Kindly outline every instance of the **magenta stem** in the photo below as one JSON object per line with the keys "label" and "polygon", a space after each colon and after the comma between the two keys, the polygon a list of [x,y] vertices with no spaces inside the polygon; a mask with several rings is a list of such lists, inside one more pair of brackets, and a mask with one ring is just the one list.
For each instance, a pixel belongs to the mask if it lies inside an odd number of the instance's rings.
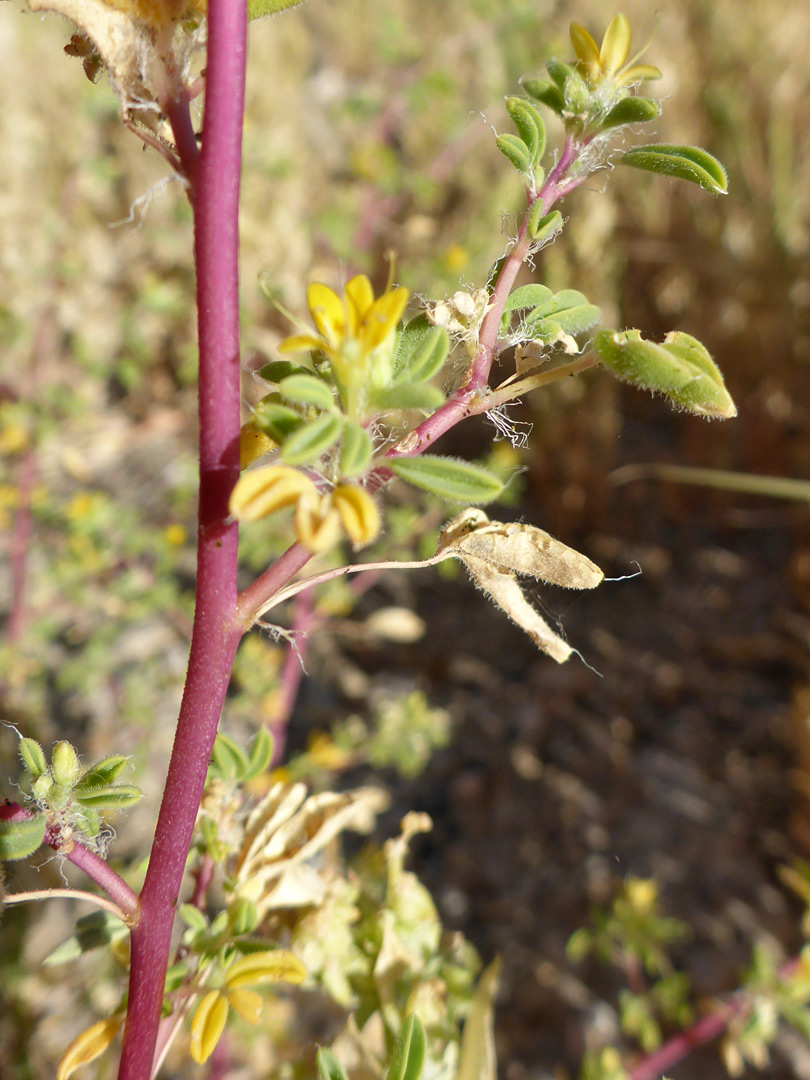
{"label": "magenta stem", "polygon": [[290,629],[295,636],[292,641],[288,641],[280,676],[274,713],[267,725],[274,739],[271,767],[277,767],[284,758],[290,718],[301,686],[311,630],[320,620],[314,610],[312,594],[308,591],[297,595],[293,602],[293,616]]}
{"label": "magenta stem", "polygon": [[239,475],[240,383],[238,323],[238,212],[246,51],[246,0],[209,0],[204,136],[191,196],[195,222],[199,356],[200,477],[196,603],[188,669],[174,744],[141,901],[141,919],[133,931],[127,1018],[118,1080],[150,1080],[174,918],[212,748],[242,629],[236,619],[237,525],[228,519],[228,497]]}
{"label": "magenta stem", "polygon": [[136,925],[139,917],[139,898],[130,886],[99,856],[78,842],[74,842],[70,850],[63,848],[57,849],[68,861],[82,870],[86,876],[97,884],[127,917],[127,922],[132,926]]}

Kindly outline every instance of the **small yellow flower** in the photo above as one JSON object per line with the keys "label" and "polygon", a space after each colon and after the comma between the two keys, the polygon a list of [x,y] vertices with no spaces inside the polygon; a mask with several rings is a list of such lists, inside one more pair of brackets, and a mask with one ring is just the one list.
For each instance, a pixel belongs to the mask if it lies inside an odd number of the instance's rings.
{"label": "small yellow flower", "polygon": [[57,1067],[56,1080],[67,1080],[79,1067],[96,1059],[108,1048],[117,1033],[121,1023],[121,1017],[110,1017],[96,1023],[78,1035],[68,1046]]}
{"label": "small yellow flower", "polygon": [[318,495],[315,485],[306,475],[293,467],[281,465],[269,465],[243,473],[232,491],[229,502],[229,511],[238,521],[249,522],[256,521],[276,511],[296,504],[303,494]]}
{"label": "small yellow flower", "polygon": [[166,527],[164,531],[164,538],[169,546],[174,547],[182,547],[186,542],[188,538],[188,533],[184,526],[176,523]]}
{"label": "small yellow flower", "polygon": [[346,413],[362,420],[369,391],[386,387],[390,382],[393,371],[393,353],[394,333],[407,305],[410,292],[404,287],[389,288],[376,300],[368,276],[358,274],[346,284],[341,298],[326,285],[317,282],[310,284],[307,290],[307,304],[318,335],[306,334],[293,335],[280,343],[279,352],[286,353],[316,350],[327,356]]}
{"label": "small yellow flower", "polygon": [[570,27],[570,38],[578,61],[577,66],[591,87],[607,79],[612,79],[617,87],[629,86],[644,80],[661,78],[661,71],[652,65],[632,63],[625,67],[631,44],[632,33],[629,21],[625,15],[618,13],[611,21],[606,30],[600,48],[588,31],[578,23],[572,23]]}
{"label": "small yellow flower", "polygon": [[340,516],[333,503],[330,495],[319,495],[313,487],[313,491],[302,493],[296,504],[294,526],[298,541],[314,554],[323,552],[334,546],[340,540]]}
{"label": "small yellow flower", "polygon": [[254,427],[253,422],[249,421],[241,427],[240,436],[240,469],[245,469],[271,450],[277,445],[271,437]]}
{"label": "small yellow flower", "polygon": [[372,497],[362,488],[352,485],[339,485],[333,492],[333,501],[343,526],[356,549],[365,546],[375,540],[380,533],[381,523],[379,511]]}

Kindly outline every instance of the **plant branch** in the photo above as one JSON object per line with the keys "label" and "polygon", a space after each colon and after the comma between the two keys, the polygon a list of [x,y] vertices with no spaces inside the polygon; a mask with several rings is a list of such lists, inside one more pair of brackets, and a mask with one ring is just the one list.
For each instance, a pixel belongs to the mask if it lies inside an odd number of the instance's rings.
{"label": "plant branch", "polygon": [[111,901],[88,891],[67,888],[65,889],[47,889],[7,894],[3,898],[4,905],[58,898],[74,899],[88,902],[111,913],[125,923],[129,922],[128,918],[124,911]]}
{"label": "plant branch", "polygon": [[200,364],[199,383],[200,473],[196,603],[187,676],[169,768],[141,899],[141,920],[133,932],[127,1019],[118,1080],[150,1080],[173,924],[209,759],[243,626],[236,619],[237,524],[228,518],[228,497],[239,474],[240,378],[238,325],[238,217],[247,30],[246,0],[209,0],[204,133],[192,194],[195,227],[195,253]]}

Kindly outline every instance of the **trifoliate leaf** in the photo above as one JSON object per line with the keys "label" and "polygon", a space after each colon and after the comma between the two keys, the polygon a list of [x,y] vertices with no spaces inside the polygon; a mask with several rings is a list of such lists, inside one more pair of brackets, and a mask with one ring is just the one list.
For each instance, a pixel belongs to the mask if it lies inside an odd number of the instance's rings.
{"label": "trifoliate leaf", "polygon": [[728,190],[728,181],[726,171],[719,161],[707,152],[697,147],[657,144],[647,146],[635,147],[625,153],[619,160],[626,165],[664,175],[688,180],[715,194],[726,194]]}
{"label": "trifoliate leaf", "polygon": [[388,459],[387,463],[393,472],[402,479],[444,499],[465,503],[487,503],[498,497],[504,486],[503,482],[491,472],[475,464],[437,455],[424,455],[416,457]]}
{"label": "trifoliate leaf", "polygon": [[347,420],[344,425],[338,462],[341,476],[348,478],[352,478],[365,472],[369,465],[373,454],[373,444],[370,436],[365,428],[354,420]]}
{"label": "trifoliate leaf", "polygon": [[528,173],[532,167],[532,155],[526,144],[517,136],[509,134],[503,134],[496,137],[496,144],[501,152],[520,173]]}
{"label": "trifoliate leaf", "polygon": [[315,406],[324,410],[331,410],[334,406],[334,400],[331,388],[324,382],[312,374],[299,374],[290,375],[279,382],[279,390],[285,398],[296,403]]}
{"label": "trifoliate leaf", "polygon": [[341,423],[339,417],[333,414],[325,414],[301,426],[285,439],[281,448],[281,455],[284,461],[292,465],[308,465],[317,461],[340,437]]}
{"label": "trifoliate leaf", "polygon": [[661,111],[658,103],[648,98],[629,96],[621,100],[611,109],[600,123],[600,127],[604,130],[632,123],[641,123],[648,122],[658,117]]}

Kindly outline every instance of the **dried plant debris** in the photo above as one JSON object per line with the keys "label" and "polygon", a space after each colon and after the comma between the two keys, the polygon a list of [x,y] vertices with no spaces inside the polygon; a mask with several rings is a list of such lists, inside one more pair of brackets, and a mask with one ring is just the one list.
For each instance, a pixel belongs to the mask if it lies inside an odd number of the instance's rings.
{"label": "dried plant debris", "polygon": [[502,523],[490,520],[482,510],[474,508],[463,512],[445,525],[437,549],[437,555],[443,552],[462,561],[476,584],[526,632],[535,644],[559,663],[565,662],[574,650],[545,621],[526,599],[517,580],[518,576],[530,577],[567,588],[594,589],[604,578],[603,572],[587,557],[557,540],[539,528],[523,523]]}

